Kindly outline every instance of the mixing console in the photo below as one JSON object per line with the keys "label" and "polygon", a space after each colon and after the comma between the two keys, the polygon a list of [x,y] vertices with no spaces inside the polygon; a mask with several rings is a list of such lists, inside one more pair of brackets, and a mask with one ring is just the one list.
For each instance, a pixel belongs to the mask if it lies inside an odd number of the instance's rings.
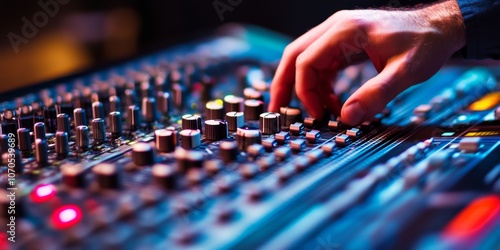
{"label": "mixing console", "polygon": [[[1,218],[0,248],[25,249],[389,249],[499,249],[500,242],[500,87],[495,79],[498,67],[472,68],[460,66],[446,66],[431,79],[402,93],[373,119],[353,128],[343,124],[341,118],[331,116],[321,121],[311,118],[296,99],[278,113],[266,112],[269,99],[269,85],[283,49],[290,40],[277,34],[254,27],[228,26],[208,38],[179,46],[99,71],[63,79],[2,95],[0,150],[2,162],[0,169]],[[363,64],[344,69],[335,85],[335,91],[343,100],[362,83],[377,74],[371,65]]]}

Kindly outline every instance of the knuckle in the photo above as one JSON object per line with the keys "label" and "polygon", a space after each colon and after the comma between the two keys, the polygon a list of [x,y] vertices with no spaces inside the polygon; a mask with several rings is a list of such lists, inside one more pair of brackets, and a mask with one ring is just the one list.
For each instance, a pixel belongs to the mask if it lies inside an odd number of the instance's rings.
{"label": "knuckle", "polygon": [[295,64],[297,69],[302,69],[307,67],[311,65],[311,60],[309,56],[305,53],[301,53],[297,58]]}

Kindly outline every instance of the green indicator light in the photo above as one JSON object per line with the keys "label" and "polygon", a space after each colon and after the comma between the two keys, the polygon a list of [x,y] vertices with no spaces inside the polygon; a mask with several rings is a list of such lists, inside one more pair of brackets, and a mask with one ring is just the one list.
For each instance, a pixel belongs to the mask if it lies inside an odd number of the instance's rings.
{"label": "green indicator light", "polygon": [[452,136],[456,133],[454,132],[445,132],[440,136],[447,137]]}

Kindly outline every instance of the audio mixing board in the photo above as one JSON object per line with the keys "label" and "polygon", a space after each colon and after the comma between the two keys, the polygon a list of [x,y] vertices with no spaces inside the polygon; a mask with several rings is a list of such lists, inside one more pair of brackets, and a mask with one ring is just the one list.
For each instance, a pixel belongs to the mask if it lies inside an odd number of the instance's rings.
{"label": "audio mixing board", "polygon": [[[431,79],[404,92],[391,102],[382,113],[356,127],[344,125],[340,117],[331,116],[321,121],[311,118],[297,99],[278,113],[267,112],[270,82],[288,38],[256,27],[231,25],[203,39],[177,46],[105,69],[62,79],[1,95],[0,178],[1,223],[0,248],[19,249],[376,249],[500,249],[500,86],[496,80],[500,67],[473,68],[462,66],[445,66]],[[370,64],[360,64],[341,71],[334,90],[344,101],[359,85],[377,73]]]}

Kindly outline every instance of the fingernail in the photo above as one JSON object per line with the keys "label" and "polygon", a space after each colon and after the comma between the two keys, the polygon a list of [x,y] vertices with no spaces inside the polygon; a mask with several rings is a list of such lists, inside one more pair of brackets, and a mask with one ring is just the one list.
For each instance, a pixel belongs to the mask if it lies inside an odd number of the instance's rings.
{"label": "fingernail", "polygon": [[344,107],[345,111],[346,112],[341,112],[345,115],[342,117],[344,122],[349,124],[352,125],[357,125],[362,122],[366,114],[366,113],[358,102],[354,102]]}

